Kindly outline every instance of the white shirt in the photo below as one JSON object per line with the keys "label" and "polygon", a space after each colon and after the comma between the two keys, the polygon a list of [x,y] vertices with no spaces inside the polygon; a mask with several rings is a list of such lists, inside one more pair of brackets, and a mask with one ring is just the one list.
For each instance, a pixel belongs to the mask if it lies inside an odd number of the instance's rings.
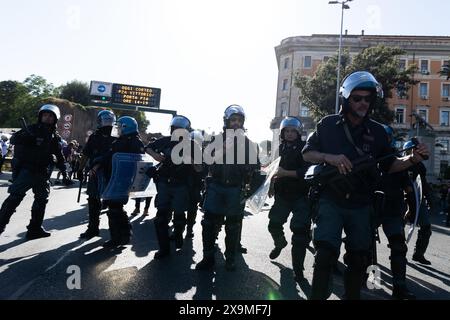
{"label": "white shirt", "polygon": [[9,143],[2,140],[0,141],[1,149],[1,153],[2,157],[5,157],[8,152]]}

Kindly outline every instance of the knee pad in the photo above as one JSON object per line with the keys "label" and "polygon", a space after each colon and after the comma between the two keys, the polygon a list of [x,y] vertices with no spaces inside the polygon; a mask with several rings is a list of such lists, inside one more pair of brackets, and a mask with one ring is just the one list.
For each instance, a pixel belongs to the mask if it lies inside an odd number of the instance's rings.
{"label": "knee pad", "polygon": [[316,249],[315,260],[315,264],[314,268],[321,269],[327,269],[331,268],[335,265],[338,255],[338,250],[334,248],[331,244],[324,242],[317,242],[315,245]]}
{"label": "knee pad", "polygon": [[305,229],[307,228],[299,227],[301,228],[293,228],[291,229],[293,233],[292,236],[292,245],[302,245],[307,246],[311,240],[309,230]]}

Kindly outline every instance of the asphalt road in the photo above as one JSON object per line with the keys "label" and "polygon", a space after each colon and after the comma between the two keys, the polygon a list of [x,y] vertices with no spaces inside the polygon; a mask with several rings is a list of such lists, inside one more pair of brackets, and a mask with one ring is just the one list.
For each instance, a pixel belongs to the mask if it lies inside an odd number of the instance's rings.
{"label": "asphalt road", "polygon": [[[77,185],[70,188],[55,185],[52,189],[43,226],[52,233],[52,237],[30,241],[24,240],[33,198],[31,191],[19,207],[0,239],[0,299],[102,299],[227,300],[304,300],[309,293],[312,276],[313,254],[308,250],[305,265],[306,281],[300,285],[293,280],[289,244],[282,252],[279,258],[271,262],[268,256],[273,244],[267,229],[269,205],[256,215],[247,215],[244,221],[242,240],[249,253],[238,257],[238,271],[226,272],[224,266],[224,231],[220,235],[218,245],[220,250],[216,257],[216,266],[213,272],[194,271],[195,264],[202,259],[200,212],[194,229],[195,238],[186,240],[182,250],[176,252],[173,248],[170,258],[160,261],[153,260],[153,256],[158,248],[153,223],[155,209],[152,202],[150,217],[138,216],[132,219],[133,235],[131,244],[115,250],[106,250],[100,245],[109,238],[106,215],[101,216],[101,236],[87,241],[78,240],[79,234],[85,231],[87,222],[86,195],[82,195],[81,204],[76,203]],[[432,262],[431,267],[408,262],[407,283],[418,299],[450,299],[450,229],[444,226],[444,214],[434,214],[431,241],[426,257]],[[389,299],[392,287],[386,238],[382,235],[378,251],[381,276],[381,289],[363,291],[363,299]],[[342,274],[336,273],[334,279],[334,287],[331,299],[341,299],[343,292]],[[10,175],[6,173],[0,176],[0,202],[6,198]],[[416,236],[415,234],[409,246],[408,259],[411,257]],[[131,214],[135,202],[131,200],[125,209]],[[287,224],[285,228],[287,239],[291,235]],[[344,269],[341,256],[339,270]]]}

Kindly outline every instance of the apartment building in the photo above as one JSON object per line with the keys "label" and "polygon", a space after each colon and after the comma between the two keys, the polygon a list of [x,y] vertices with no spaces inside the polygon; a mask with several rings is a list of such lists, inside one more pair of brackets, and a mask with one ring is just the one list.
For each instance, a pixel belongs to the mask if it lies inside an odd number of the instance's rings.
{"label": "apartment building", "polygon": [[[450,162],[450,80],[440,76],[439,72],[444,64],[450,59],[450,37],[430,36],[372,35],[367,35],[363,32],[359,35],[350,35],[346,32],[343,36],[343,49],[348,49],[352,57],[366,48],[382,44],[386,46],[399,47],[407,51],[404,56],[399,57],[400,68],[405,68],[412,63],[417,65],[418,71],[413,78],[419,82],[407,92],[399,89],[392,93],[392,98],[388,102],[389,106],[395,113],[395,119],[392,125],[396,130],[404,131],[408,136],[417,135],[430,147],[432,154],[430,158],[426,163],[429,175],[436,178],[443,174]],[[309,116],[309,110],[302,102],[300,90],[294,86],[295,75],[313,75],[318,66],[329,58],[337,53],[339,44],[339,35],[318,34],[316,35],[291,37],[283,40],[275,49],[278,67],[278,82],[275,115],[271,123],[271,128],[274,132],[273,143],[278,145],[278,137],[277,130],[282,119],[286,116],[296,116],[301,118],[305,126],[305,135],[314,129],[314,123]],[[417,131],[415,124],[416,118],[410,115],[417,114],[427,121],[433,129],[421,129]]]}

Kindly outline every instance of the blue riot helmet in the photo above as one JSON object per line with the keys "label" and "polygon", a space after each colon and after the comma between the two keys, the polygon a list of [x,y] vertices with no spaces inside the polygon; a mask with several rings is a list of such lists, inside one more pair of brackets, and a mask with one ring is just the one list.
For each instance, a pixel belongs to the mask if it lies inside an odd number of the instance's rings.
{"label": "blue riot helmet", "polygon": [[198,141],[196,142],[202,143],[204,142],[204,138],[202,132],[198,130],[193,130],[190,134],[191,140]]}
{"label": "blue riot helmet", "polygon": [[403,149],[405,149],[409,148],[409,149],[404,151],[404,155],[407,155],[411,153],[413,149],[416,145],[417,144],[412,141],[413,140],[409,140],[403,144]]}
{"label": "blue riot helmet", "polygon": [[129,135],[134,133],[138,133],[138,124],[136,120],[132,117],[126,116],[119,118],[116,123],[118,128],[118,135],[121,136]]}
{"label": "blue riot helmet", "polygon": [[353,90],[366,90],[372,92],[372,97],[368,114],[372,110],[375,104],[377,98],[382,99],[384,96],[381,84],[378,82],[372,74],[366,71],[359,71],[352,73],[345,78],[340,89],[340,97],[342,109],[343,112],[346,113],[350,111],[349,106],[349,98]]}
{"label": "blue riot helmet", "polygon": [[392,127],[385,125],[383,125],[384,128],[388,136],[388,140],[390,144],[391,147],[395,148],[396,146],[396,141],[394,135],[394,131]]}
{"label": "blue riot helmet", "polygon": [[97,124],[98,128],[108,127],[110,126],[112,127],[116,121],[116,118],[113,112],[108,110],[103,110],[99,112],[97,116]]}
{"label": "blue riot helmet", "polygon": [[223,119],[224,121],[224,127],[227,128],[228,128],[228,121],[231,117],[232,115],[237,114],[243,117],[244,123],[246,118],[246,116],[243,107],[239,105],[234,104],[229,106],[225,110]]}
{"label": "blue riot helmet", "polygon": [[298,138],[300,138],[302,133],[303,125],[301,121],[298,118],[294,117],[287,117],[281,121],[280,127],[280,131],[281,139],[284,140],[283,131],[286,128],[292,128],[296,130],[298,134]]}
{"label": "blue riot helmet", "polygon": [[191,124],[190,120],[186,117],[185,116],[177,115],[171,120],[170,127],[173,128],[190,130],[191,128]]}
{"label": "blue riot helmet", "polygon": [[60,111],[58,107],[56,105],[46,104],[41,107],[38,114],[38,121],[41,122],[41,118],[43,113],[46,112],[52,113],[55,117],[55,126],[58,121],[60,117]]}

